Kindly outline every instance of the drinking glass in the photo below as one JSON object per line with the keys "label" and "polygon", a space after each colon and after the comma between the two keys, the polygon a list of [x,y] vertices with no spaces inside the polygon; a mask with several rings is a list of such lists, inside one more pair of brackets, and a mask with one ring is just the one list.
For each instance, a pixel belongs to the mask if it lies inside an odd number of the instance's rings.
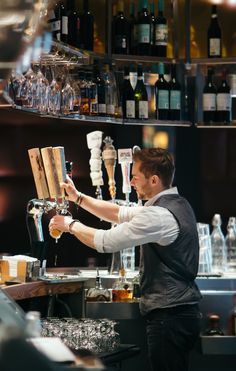
{"label": "drinking glass", "polygon": [[199,240],[199,266],[198,273],[211,273],[212,271],[212,254],[211,241],[209,224],[199,223],[197,223],[197,228]]}

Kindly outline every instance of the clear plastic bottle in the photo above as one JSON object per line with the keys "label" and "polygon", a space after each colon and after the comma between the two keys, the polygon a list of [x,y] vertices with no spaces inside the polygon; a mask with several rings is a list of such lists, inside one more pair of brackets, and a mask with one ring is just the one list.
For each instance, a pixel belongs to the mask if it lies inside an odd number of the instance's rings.
{"label": "clear plastic bottle", "polygon": [[26,313],[25,320],[26,320],[25,333],[27,338],[38,337],[42,336],[41,335],[42,328],[41,319],[41,315],[39,311],[30,311]]}
{"label": "clear plastic bottle", "polygon": [[227,257],[227,271],[231,273],[235,273],[236,271],[236,218],[234,217],[230,217],[228,222],[227,229],[226,241]]}
{"label": "clear plastic bottle", "polygon": [[227,265],[226,256],[226,249],[225,238],[222,232],[221,227],[222,221],[221,223],[221,218],[220,214],[215,214],[212,221],[213,230],[211,234],[212,256],[212,268],[213,272],[218,273],[222,273],[227,270],[226,269]]}

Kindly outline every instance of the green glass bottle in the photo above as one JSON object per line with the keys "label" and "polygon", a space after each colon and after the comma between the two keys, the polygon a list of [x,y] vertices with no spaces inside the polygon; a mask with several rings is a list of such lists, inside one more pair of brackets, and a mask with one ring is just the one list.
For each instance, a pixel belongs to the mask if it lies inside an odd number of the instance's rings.
{"label": "green glass bottle", "polygon": [[148,97],[147,90],[144,83],[143,72],[142,64],[141,66],[139,63],[137,73],[137,83],[134,91],[135,103],[135,117],[136,119],[143,120],[148,119]]}

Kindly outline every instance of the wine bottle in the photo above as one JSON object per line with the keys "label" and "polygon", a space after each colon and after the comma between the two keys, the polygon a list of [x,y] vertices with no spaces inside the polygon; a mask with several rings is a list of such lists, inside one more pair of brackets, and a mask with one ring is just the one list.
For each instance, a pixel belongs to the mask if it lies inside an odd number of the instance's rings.
{"label": "wine bottle", "polygon": [[158,64],[158,69],[159,77],[155,84],[155,88],[156,106],[156,118],[159,120],[168,120],[169,116],[169,85],[167,81],[165,80],[164,75],[164,71],[165,71],[163,62]]}
{"label": "wine bottle", "polygon": [[129,71],[129,67],[125,65],[124,70],[124,77],[121,95],[122,95],[122,100],[123,118],[126,119],[134,119],[135,117],[135,106],[134,91],[131,85],[130,80]]}
{"label": "wine bottle", "polygon": [[159,0],[158,3],[158,14],[155,21],[155,28],[154,33],[155,37],[154,54],[154,55],[162,57],[166,57],[167,53],[168,30],[168,29],[166,17],[164,17],[164,0]]}
{"label": "wine bottle", "polygon": [[227,82],[225,73],[223,73],[223,78],[220,86],[219,87],[217,91],[216,100],[216,105],[217,109],[216,114],[216,121],[223,124],[226,124],[230,122],[231,108],[231,100],[230,87]]}
{"label": "wine bottle", "polygon": [[176,64],[172,64],[171,67],[171,80],[169,84],[170,94],[170,104],[169,119],[172,120],[180,120],[181,112],[181,88],[180,84],[177,80],[176,75]]}
{"label": "wine bottle", "polygon": [[207,80],[206,81],[203,91],[203,119],[204,123],[214,123],[216,118],[216,89],[213,83],[213,73],[214,73],[212,68],[208,68]]}
{"label": "wine bottle", "polygon": [[98,115],[101,116],[106,116],[106,108],[105,89],[105,83],[101,75],[98,63],[95,61],[93,68],[93,81],[97,86],[97,105]]}
{"label": "wine bottle", "polygon": [[60,1],[55,3],[54,9],[52,9],[49,13],[49,17],[48,21],[50,30],[52,34],[53,39],[56,41],[60,41],[61,39],[61,3]]}
{"label": "wine bottle", "polygon": [[67,43],[72,46],[76,47],[80,47],[80,19],[78,11],[76,9],[75,0],[70,0],[68,3],[68,9],[67,13],[68,23],[68,30]]}
{"label": "wine bottle", "polygon": [[135,118],[138,119],[148,119],[148,97],[147,90],[144,83],[143,71],[142,66],[141,64],[138,65],[137,76],[137,83],[134,91],[135,105]]}
{"label": "wine bottle", "polygon": [[68,20],[67,9],[64,3],[62,3],[61,6],[61,41],[65,43],[69,42],[68,41]]}
{"label": "wine bottle", "polygon": [[94,49],[94,17],[90,10],[89,5],[89,0],[84,0],[83,3],[83,13],[81,16],[81,46],[83,49],[93,51]]}
{"label": "wine bottle", "polygon": [[118,106],[118,102],[117,87],[116,83],[115,76],[112,69],[112,65],[106,64],[104,66],[105,71],[103,75],[104,80],[105,84],[105,93],[106,111],[106,115],[110,117],[114,117],[116,115]]}
{"label": "wine bottle", "polygon": [[210,24],[208,30],[208,57],[211,58],[221,57],[222,53],[222,46],[221,33],[221,29],[218,22],[217,7],[217,5],[212,5],[212,11]]}
{"label": "wine bottle", "polygon": [[154,54],[155,36],[154,32],[155,30],[155,5],[153,0],[150,4],[150,16],[151,20],[150,35],[150,51],[151,55],[156,55]]}
{"label": "wine bottle", "polygon": [[124,16],[124,4],[123,0],[119,0],[117,4],[117,14],[115,18],[113,19],[113,23],[112,28],[114,33],[113,48],[113,52],[116,54],[128,54],[129,50],[129,37],[130,27],[128,19]]}
{"label": "wine bottle", "polygon": [[146,0],[142,0],[142,9],[138,16],[137,25],[137,54],[140,55],[150,55],[150,46],[151,26],[151,21],[150,16],[148,12],[148,1]]}

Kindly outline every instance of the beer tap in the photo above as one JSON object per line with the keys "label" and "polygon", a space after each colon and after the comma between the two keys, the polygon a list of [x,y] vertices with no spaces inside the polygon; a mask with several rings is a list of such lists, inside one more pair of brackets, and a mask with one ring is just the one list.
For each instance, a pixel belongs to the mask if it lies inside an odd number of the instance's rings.
{"label": "beer tap", "polygon": [[90,150],[91,155],[89,163],[90,165],[90,176],[92,181],[92,185],[97,187],[95,192],[97,200],[98,199],[102,199],[102,194],[101,187],[104,183],[103,182],[102,172],[101,167],[102,167],[101,152],[102,138],[103,132],[99,131],[94,131],[87,134],[87,143],[88,147]]}
{"label": "beer tap", "polygon": [[[59,214],[68,214],[68,208],[69,204],[65,197],[64,191],[60,188],[60,182],[65,181],[66,179],[66,171],[64,149],[63,147],[48,147],[40,149],[38,148],[29,149],[28,152],[36,188],[38,198],[29,201],[27,207],[27,224],[33,256],[40,257],[40,261],[44,258],[45,250],[45,243],[43,234],[42,221],[43,215],[48,213],[49,211],[54,210]],[[62,235],[60,231],[53,230],[50,235],[57,240]]]}

